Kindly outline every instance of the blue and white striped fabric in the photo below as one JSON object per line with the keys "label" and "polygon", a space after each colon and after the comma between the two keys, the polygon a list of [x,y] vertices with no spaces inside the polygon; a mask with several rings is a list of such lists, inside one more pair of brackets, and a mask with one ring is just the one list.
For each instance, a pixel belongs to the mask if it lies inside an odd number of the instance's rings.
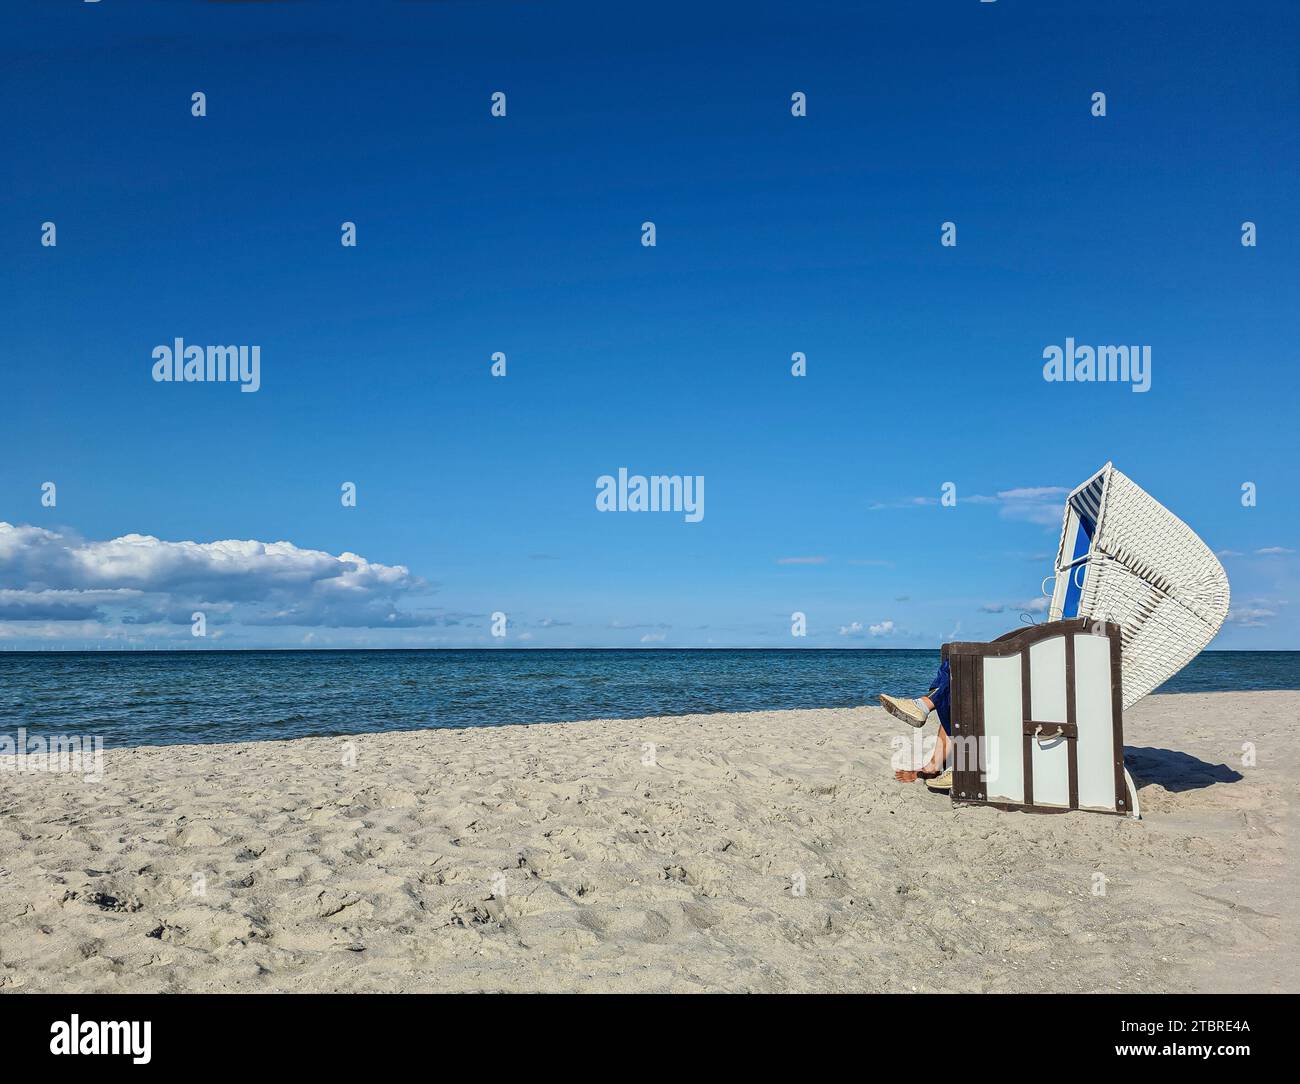
{"label": "blue and white striped fabric", "polygon": [[1049,617],[1052,621],[1077,617],[1087,568],[1086,559],[1091,550],[1101,509],[1109,463],[1103,469],[1072,492],[1067,501],[1066,516],[1056,563],[1057,570]]}

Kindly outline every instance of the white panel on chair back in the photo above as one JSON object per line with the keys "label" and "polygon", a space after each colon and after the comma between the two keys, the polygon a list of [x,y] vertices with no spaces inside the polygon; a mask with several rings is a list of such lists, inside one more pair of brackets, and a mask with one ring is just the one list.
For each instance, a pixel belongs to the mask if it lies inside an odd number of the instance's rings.
{"label": "white panel on chair back", "polygon": [[1074,640],[1077,744],[1078,804],[1083,807],[1116,811],[1117,796],[1115,790],[1116,777],[1112,701],[1111,647],[1109,639],[1103,636],[1075,635]]}
{"label": "white panel on chair back", "polygon": [[1023,712],[1021,666],[1021,655],[1004,657],[984,656],[983,661],[984,725],[985,754],[984,758],[987,801],[1024,802],[1023,751]]}
{"label": "white panel on chair back", "polygon": [[[1067,702],[1064,636],[1055,636],[1032,645],[1029,650],[1030,662],[1031,720],[1044,723],[1067,723]],[[1035,739],[1031,743],[1033,794],[1034,805],[1069,806],[1069,759],[1068,742],[1064,739],[1042,743]]]}

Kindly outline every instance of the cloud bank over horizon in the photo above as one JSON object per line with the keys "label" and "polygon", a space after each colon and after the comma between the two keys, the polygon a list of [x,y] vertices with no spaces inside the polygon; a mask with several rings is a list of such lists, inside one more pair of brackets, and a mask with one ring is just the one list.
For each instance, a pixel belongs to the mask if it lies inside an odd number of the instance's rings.
{"label": "cloud bank over horizon", "polygon": [[[694,599],[690,591],[637,598],[634,587],[650,579],[618,573],[632,593],[628,598],[601,595],[598,601],[551,587],[535,591],[532,579],[501,591],[492,580],[436,584],[401,564],[384,564],[348,550],[333,553],[283,540],[230,539],[173,541],[137,532],[94,541],[75,529],[0,522],[0,649],[352,648],[527,647],[846,647],[935,648],[967,623],[969,638],[993,638],[1020,621],[1045,619],[1047,598],[992,592],[981,598],[964,590],[965,565],[940,581],[905,561],[837,559],[819,554],[774,560],[765,553],[743,575],[753,582],[754,605],[718,612]],[[1218,552],[1232,562],[1236,598],[1224,627],[1228,636],[1272,631],[1292,619],[1287,599],[1294,597],[1295,553],[1289,546],[1256,546]],[[827,596],[822,578],[839,566],[872,566],[852,591]],[[791,638],[789,614],[796,607],[809,613],[805,637]],[[1016,550],[1005,581],[1013,588],[1026,555]],[[929,587],[919,595],[896,591],[918,575]],[[1043,529],[1018,509],[1008,517],[1030,530]],[[1038,504],[1049,491],[1003,499]],[[776,566],[782,579],[765,581],[765,569]],[[771,597],[791,608],[771,610]],[[1050,556],[1033,556],[1050,568]]]}
{"label": "cloud bank over horizon", "polygon": [[103,541],[88,540],[73,532],[0,522],[0,638],[59,638],[137,632],[152,627],[156,633],[188,635],[198,612],[219,639],[222,625],[348,628],[352,629],[419,628],[456,622],[456,617],[408,606],[410,601],[433,592],[433,585],[401,565],[386,565],[346,551],[337,555],[288,542],[226,539],[208,542],[170,541],[134,533]]}

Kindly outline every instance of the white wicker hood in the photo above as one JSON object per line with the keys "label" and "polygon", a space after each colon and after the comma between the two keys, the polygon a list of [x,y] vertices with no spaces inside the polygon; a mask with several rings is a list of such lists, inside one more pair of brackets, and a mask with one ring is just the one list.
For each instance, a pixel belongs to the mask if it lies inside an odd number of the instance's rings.
{"label": "white wicker hood", "polygon": [[1228,612],[1230,593],[1226,573],[1209,547],[1183,522],[1109,462],[1068,496],[1056,564],[1056,583],[1049,615],[1051,621],[1074,616],[1113,622],[1121,625],[1124,707],[1131,706],[1185,666],[1215,637]]}

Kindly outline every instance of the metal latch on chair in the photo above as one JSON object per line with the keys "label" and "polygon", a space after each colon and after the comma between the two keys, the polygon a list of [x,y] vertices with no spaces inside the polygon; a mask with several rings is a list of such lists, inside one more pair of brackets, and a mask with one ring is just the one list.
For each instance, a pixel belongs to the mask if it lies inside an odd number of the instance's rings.
{"label": "metal latch on chair", "polygon": [[1037,740],[1040,746],[1046,743],[1062,739],[1069,740],[1077,740],[1078,736],[1077,724],[1054,722],[1043,722],[1031,720],[1023,723],[1023,733]]}

